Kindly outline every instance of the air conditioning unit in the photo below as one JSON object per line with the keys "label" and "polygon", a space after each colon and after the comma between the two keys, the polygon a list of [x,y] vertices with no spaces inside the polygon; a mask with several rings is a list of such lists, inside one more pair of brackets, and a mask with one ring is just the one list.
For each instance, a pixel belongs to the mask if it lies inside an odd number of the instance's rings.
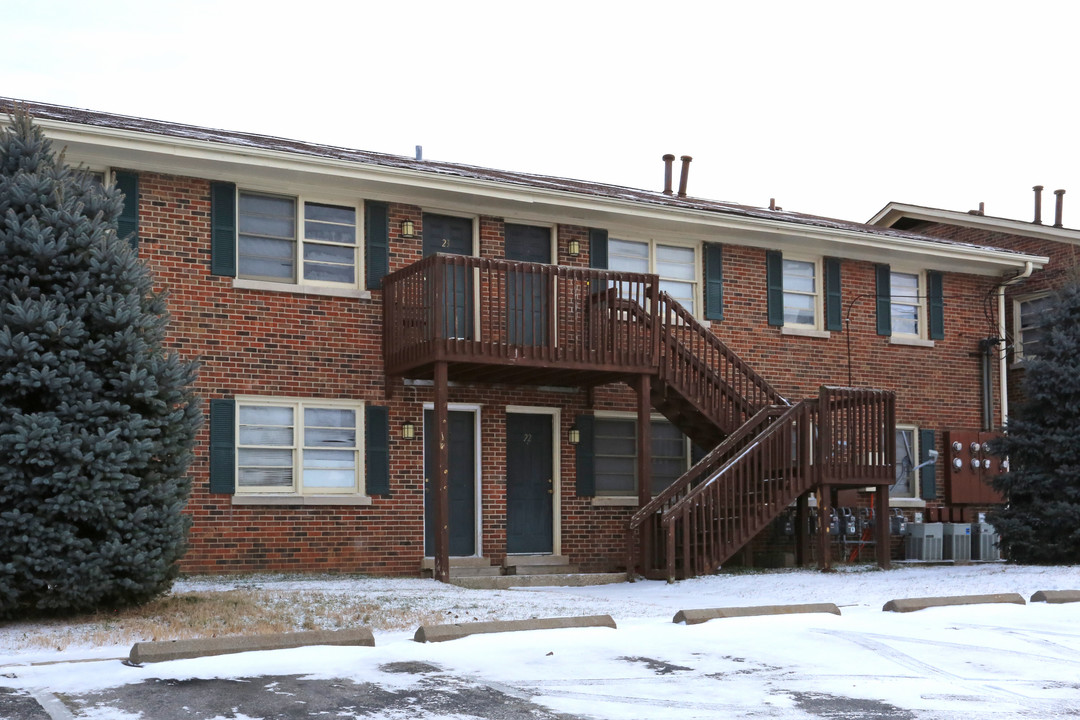
{"label": "air conditioning unit", "polygon": [[943,523],[943,559],[966,562],[971,560],[971,525],[966,523]]}
{"label": "air conditioning unit", "polygon": [[909,523],[907,527],[905,550],[906,559],[910,560],[931,561],[942,561],[942,548],[943,530],[942,523],[923,523],[919,524]]}
{"label": "air conditioning unit", "polygon": [[972,560],[989,561],[999,561],[1001,557],[999,542],[1000,538],[991,524],[983,522],[978,522],[971,525],[972,534],[971,555]]}

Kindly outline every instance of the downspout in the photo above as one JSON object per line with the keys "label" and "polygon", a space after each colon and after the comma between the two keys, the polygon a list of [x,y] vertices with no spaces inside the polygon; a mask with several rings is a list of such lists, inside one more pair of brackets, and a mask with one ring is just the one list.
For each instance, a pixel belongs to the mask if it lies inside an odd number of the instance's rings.
{"label": "downspout", "polygon": [[1005,345],[1006,331],[1005,313],[1006,309],[1005,300],[1005,288],[1030,277],[1033,271],[1033,262],[1027,261],[1022,272],[999,285],[998,290],[998,335],[1002,342],[1001,349],[999,353],[999,372],[1001,407],[1001,420],[1002,427],[1007,427],[1008,413],[1007,372],[1007,354]]}

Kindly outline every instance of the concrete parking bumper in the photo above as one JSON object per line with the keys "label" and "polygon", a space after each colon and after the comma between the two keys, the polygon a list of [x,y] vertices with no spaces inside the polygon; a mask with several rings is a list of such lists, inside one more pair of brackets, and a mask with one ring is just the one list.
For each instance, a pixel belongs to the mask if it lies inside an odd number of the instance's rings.
{"label": "concrete parking bumper", "polygon": [[129,663],[140,664],[262,650],[271,650],[320,645],[375,647],[374,636],[368,627],[334,631],[314,631],[246,636],[135,643],[130,651]]}
{"label": "concrete parking bumper", "polygon": [[809,604],[778,605],[681,610],[673,617],[672,623],[684,623],[688,625],[699,624],[713,619],[743,617],[773,615],[781,615],[807,613],[829,613],[837,615],[842,614],[836,604],[828,603]]}
{"label": "concrete parking bumper", "polygon": [[497,621],[420,626],[413,637],[416,642],[440,642],[462,638],[470,635],[535,630],[594,627],[604,627],[616,629],[616,624],[610,615],[550,618],[540,618],[512,621]]}
{"label": "concrete parking bumper", "polygon": [[1077,602],[1080,602],[1080,590],[1049,590],[1047,591],[1038,591],[1031,596],[1030,602],[1044,602],[1053,604]]}
{"label": "concrete parking bumper", "polygon": [[1025,605],[1026,603],[1023,597],[1017,593],[1001,593],[995,594],[956,596],[893,599],[883,606],[883,611],[900,612],[911,612],[933,607],[981,604],[992,604],[1007,603]]}

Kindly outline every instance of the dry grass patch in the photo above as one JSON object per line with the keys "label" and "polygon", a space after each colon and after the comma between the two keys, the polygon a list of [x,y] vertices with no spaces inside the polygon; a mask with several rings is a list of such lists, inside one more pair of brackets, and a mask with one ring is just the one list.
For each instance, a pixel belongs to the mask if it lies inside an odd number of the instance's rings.
{"label": "dry grass patch", "polygon": [[416,625],[444,622],[445,612],[415,609],[399,602],[390,594],[358,596],[333,592],[301,590],[285,591],[253,588],[222,591],[200,591],[171,594],[137,607],[110,612],[100,612],[58,620],[34,623],[33,631],[27,631],[12,644],[16,649],[45,648],[61,651],[71,646],[100,646],[125,645],[136,642],[289,632],[304,630],[335,630],[364,625],[377,630],[405,629]]}

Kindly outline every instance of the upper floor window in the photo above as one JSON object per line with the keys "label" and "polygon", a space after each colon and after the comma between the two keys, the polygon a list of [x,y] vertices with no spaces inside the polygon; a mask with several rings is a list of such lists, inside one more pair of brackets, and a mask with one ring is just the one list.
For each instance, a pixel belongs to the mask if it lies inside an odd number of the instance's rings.
{"label": "upper floor window", "polygon": [[321,284],[357,286],[357,207],[305,201],[297,198],[241,192],[238,201],[237,232],[237,271],[239,276],[250,279],[295,283],[302,282]]}
{"label": "upper floor window", "polygon": [[661,243],[654,241],[635,241],[611,238],[608,242],[608,269],[619,271],[657,274],[660,279],[659,287],[693,314],[697,313],[699,295],[696,247]]}
{"label": "upper floor window", "polygon": [[259,400],[239,401],[237,408],[237,493],[339,494],[360,492],[360,475],[359,448],[361,408],[358,403],[310,401]]}
{"label": "upper floor window", "polygon": [[816,262],[783,258],[783,290],[784,324],[817,328],[818,324],[820,300],[818,274],[818,266]]}
{"label": "upper floor window", "polygon": [[908,335],[920,337],[924,334],[924,320],[925,306],[923,299],[925,294],[920,292],[922,284],[920,274],[916,273],[908,273],[892,271],[890,275],[891,300],[891,321],[893,334]]}
{"label": "upper floor window", "polygon": [[1014,346],[1017,359],[1030,359],[1038,356],[1039,348],[1044,339],[1049,328],[1045,324],[1045,316],[1053,303],[1053,295],[1042,295],[1025,298],[1019,298],[1014,301]]}

